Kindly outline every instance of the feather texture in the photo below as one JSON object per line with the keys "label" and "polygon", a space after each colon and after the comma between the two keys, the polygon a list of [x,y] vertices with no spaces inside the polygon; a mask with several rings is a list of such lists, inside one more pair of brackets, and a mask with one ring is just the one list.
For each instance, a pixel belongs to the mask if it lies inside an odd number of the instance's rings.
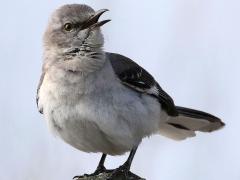
{"label": "feather texture", "polygon": [[133,89],[138,92],[148,94],[156,98],[160,103],[165,111],[171,116],[175,116],[179,115],[175,107],[173,99],[163,90],[155,80],[147,71],[132,60],[126,57],[119,54],[111,53],[106,53],[107,59],[108,57],[116,74],[123,84]]}

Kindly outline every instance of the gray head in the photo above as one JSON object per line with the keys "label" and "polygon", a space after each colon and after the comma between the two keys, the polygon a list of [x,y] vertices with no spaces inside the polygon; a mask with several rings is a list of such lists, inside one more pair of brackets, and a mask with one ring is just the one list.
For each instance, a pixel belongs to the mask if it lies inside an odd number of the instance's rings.
{"label": "gray head", "polygon": [[[96,12],[90,7],[86,5],[76,4],[69,5],[65,5],[61,7],[54,12],[51,17],[46,31],[44,35],[44,46],[45,50],[44,55],[45,56],[44,69],[54,64],[58,65],[60,67],[64,67],[64,69],[74,71],[78,71],[82,70],[84,65],[89,66],[89,63],[97,64],[94,60],[98,61],[99,57],[103,55],[101,48],[103,47],[104,41],[103,36],[100,30],[100,26],[101,26],[110,21],[111,20],[98,21],[100,17],[103,13],[107,11],[106,9],[100,10]],[[85,61],[88,59],[88,62]]]}

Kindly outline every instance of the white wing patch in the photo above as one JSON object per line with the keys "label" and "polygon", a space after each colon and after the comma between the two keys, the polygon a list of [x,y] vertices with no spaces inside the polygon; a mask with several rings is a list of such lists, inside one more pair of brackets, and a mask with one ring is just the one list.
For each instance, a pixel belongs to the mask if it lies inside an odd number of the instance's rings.
{"label": "white wing patch", "polygon": [[[145,93],[151,95],[153,95],[158,96],[159,94],[159,90],[157,86],[156,85],[155,83],[150,89],[143,89],[139,87],[133,85],[126,82],[121,82],[124,84],[140,92]],[[137,82],[140,84],[146,84],[142,81]]]}
{"label": "white wing patch", "polygon": [[147,93],[150,94],[158,96],[159,94],[159,90],[156,85],[155,83],[154,86],[153,86],[149,89],[146,90]]}

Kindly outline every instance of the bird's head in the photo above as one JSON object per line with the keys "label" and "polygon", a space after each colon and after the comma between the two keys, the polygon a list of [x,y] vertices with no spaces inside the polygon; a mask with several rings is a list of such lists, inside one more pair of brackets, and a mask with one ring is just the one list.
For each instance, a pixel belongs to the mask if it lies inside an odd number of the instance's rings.
{"label": "bird's head", "polygon": [[[59,61],[60,65],[62,60],[67,61],[87,58],[91,58],[95,59],[101,55],[101,49],[103,45],[104,41],[103,36],[101,32],[100,27],[111,20],[107,20],[99,21],[100,16],[105,12],[109,10],[103,9],[95,12],[92,8],[86,5],[78,4],[72,4],[70,5],[65,5],[56,10],[52,15],[50,19],[46,30],[44,36],[45,60],[47,57],[48,63],[51,58],[55,62]],[[71,63],[67,62],[66,65]]]}

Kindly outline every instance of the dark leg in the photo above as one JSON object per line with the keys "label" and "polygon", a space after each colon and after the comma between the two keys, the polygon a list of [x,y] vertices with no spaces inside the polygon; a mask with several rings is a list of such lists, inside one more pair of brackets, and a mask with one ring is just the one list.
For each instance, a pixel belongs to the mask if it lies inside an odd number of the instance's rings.
{"label": "dark leg", "polygon": [[90,176],[94,176],[106,171],[107,171],[104,165],[105,160],[107,155],[106,154],[102,154],[102,156],[97,167],[97,168],[93,174],[85,174],[82,176],[76,176],[72,179],[76,179],[83,178],[85,176],[89,177]]}
{"label": "dark leg", "polygon": [[137,147],[136,147],[132,149],[126,162],[121,166],[117,169],[113,171],[113,172],[110,178],[108,179],[120,178],[121,176],[121,179],[129,179],[127,178],[131,177],[135,179],[141,179],[141,178],[134,174],[130,172],[130,168],[135,154],[137,149]]}
{"label": "dark leg", "polygon": [[106,169],[104,165],[105,160],[107,155],[106,154],[102,154],[102,156],[96,170],[94,173],[94,174],[98,174],[105,171]]}
{"label": "dark leg", "polygon": [[129,171],[133,160],[135,154],[137,150],[137,146],[135,149],[134,147],[131,151],[127,160],[122,166],[123,167],[127,170]]}

